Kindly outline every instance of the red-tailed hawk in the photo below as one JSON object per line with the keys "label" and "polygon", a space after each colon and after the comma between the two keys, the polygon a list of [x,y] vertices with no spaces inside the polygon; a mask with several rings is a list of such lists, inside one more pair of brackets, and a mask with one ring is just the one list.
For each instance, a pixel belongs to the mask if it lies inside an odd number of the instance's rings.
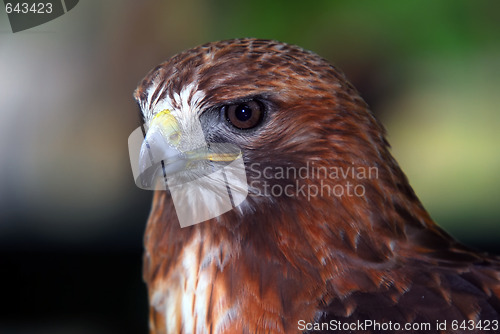
{"label": "red-tailed hawk", "polygon": [[[416,196],[403,173],[390,153],[384,130],[355,89],[337,69],[315,54],[295,46],[268,40],[238,39],[207,44],[181,53],[153,69],[140,84],[135,93],[148,129],[140,159],[146,159],[148,150],[165,154],[160,167],[149,174],[169,178],[178,175],[207,176],[206,168],[218,169],[240,156],[244,164],[248,195],[244,201],[227,212],[201,223],[181,228],[178,217],[180,205],[196,216],[200,200],[213,200],[203,188],[193,195],[178,184],[185,197],[174,204],[171,191],[156,190],[145,237],[144,277],[149,289],[150,333],[296,333],[300,332],[349,333],[494,333],[500,331],[500,259],[472,251],[456,241],[434,223]],[[216,143],[226,143],[238,149],[232,154],[211,149]]]}

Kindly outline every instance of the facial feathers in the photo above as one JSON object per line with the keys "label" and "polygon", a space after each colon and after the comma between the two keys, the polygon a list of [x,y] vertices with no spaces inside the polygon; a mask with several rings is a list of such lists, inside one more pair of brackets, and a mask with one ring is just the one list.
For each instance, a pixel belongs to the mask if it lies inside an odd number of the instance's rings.
{"label": "facial feathers", "polygon": [[[389,150],[383,127],[374,117],[361,97],[340,71],[312,52],[280,42],[254,39],[239,39],[206,44],[181,53],[153,69],[134,92],[147,125],[160,111],[167,110],[174,116],[183,140],[190,141],[193,124],[201,124],[202,138],[208,143],[227,143],[241,149],[249,192],[244,202],[222,215],[189,227],[180,227],[170,191],[156,191],[145,237],[144,277],[149,289],[151,333],[298,333],[313,329],[326,333],[329,326],[311,327],[316,324],[352,323],[370,320],[382,323],[429,323],[432,327],[424,333],[458,333],[450,327],[453,320],[489,321],[493,327],[500,319],[500,262],[498,258],[476,253],[458,243],[436,225],[421,204]],[[185,159],[193,145],[175,146]],[[355,333],[379,333],[374,327],[351,330]],[[205,163],[213,167],[222,162],[211,155]],[[435,325],[446,320],[449,327],[441,331]],[[466,333],[482,333],[487,331],[475,328]],[[383,333],[401,333],[395,329]]]}

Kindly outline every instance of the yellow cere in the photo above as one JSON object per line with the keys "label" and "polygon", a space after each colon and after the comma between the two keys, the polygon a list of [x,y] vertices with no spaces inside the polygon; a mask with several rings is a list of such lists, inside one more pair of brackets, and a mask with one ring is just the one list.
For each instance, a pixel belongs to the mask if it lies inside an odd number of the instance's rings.
{"label": "yellow cere", "polygon": [[158,127],[162,135],[166,138],[174,145],[178,145],[180,142],[180,137],[179,126],[176,118],[172,115],[170,110],[166,109],[157,113],[153,118],[151,122],[151,127]]}
{"label": "yellow cere", "polygon": [[[181,139],[178,122],[169,109],[164,109],[156,114],[151,121],[151,125],[150,128],[157,128],[164,137],[168,139],[169,142],[175,146],[179,146]],[[241,152],[235,153],[209,153],[204,149],[196,150],[189,152],[184,152],[191,160],[195,161],[207,159],[211,161],[233,161],[241,156]]]}

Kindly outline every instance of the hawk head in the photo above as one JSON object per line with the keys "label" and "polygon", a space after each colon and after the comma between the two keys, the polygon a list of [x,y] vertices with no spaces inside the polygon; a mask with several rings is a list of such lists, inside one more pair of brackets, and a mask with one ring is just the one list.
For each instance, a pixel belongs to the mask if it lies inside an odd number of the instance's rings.
{"label": "hawk head", "polygon": [[[465,273],[479,256],[469,252],[435,225],[415,195],[402,171],[390,153],[384,130],[355,89],[338,70],[316,54],[291,45],[269,40],[238,39],[206,44],[181,53],[153,69],[134,92],[148,130],[140,158],[143,173],[151,168],[150,176],[166,177],[171,191],[156,191],[145,237],[146,248],[144,274],[149,289],[152,333],[198,332],[237,333],[245,332],[288,333],[297,331],[297,320],[367,318],[379,303],[402,319],[416,319],[413,301],[441,292],[442,297],[432,299],[446,315],[455,315],[452,274],[432,271],[439,265],[458,268]],[[222,195],[232,193],[230,207],[220,208],[221,215],[184,229],[179,226],[179,203],[186,209],[181,214],[197,222],[206,215],[196,213],[220,204]],[[419,316],[435,320],[436,312],[419,310]],[[151,152],[161,158],[161,168],[148,160]],[[239,159],[242,163],[243,177],[232,164]],[[372,315],[380,319],[393,319],[382,311]],[[239,189],[246,195],[237,204],[234,200]],[[470,304],[470,314],[477,314],[479,306]],[[489,288],[500,293],[499,284],[492,282]],[[197,206],[198,202],[208,203],[202,210]],[[223,169],[222,177],[212,176]],[[417,286],[412,279],[418,276],[420,280]],[[411,296],[409,303],[402,296]],[[180,201],[173,195],[181,193]]]}
{"label": "hawk head", "polygon": [[[298,47],[273,41],[250,39],[241,39],[207,44],[179,54],[151,71],[136,90],[135,97],[141,108],[148,131],[141,155],[141,172],[152,170],[147,176],[176,178],[183,184],[206,175],[241,156],[246,170],[245,176],[249,189],[249,197],[235,210],[240,214],[261,212],[267,208],[275,210],[278,202],[283,206],[300,207],[312,207],[311,201],[325,202],[341,207],[357,201],[357,210],[371,207],[365,196],[367,192],[373,193],[372,201],[380,201],[395,187],[413,200],[414,196],[403,175],[389,153],[382,126],[378,123],[356,91],[339,71],[317,55]],[[156,164],[150,164],[151,152],[158,152]],[[210,201],[210,193],[206,191],[203,201]],[[316,188],[321,191],[323,196],[315,195]]]}

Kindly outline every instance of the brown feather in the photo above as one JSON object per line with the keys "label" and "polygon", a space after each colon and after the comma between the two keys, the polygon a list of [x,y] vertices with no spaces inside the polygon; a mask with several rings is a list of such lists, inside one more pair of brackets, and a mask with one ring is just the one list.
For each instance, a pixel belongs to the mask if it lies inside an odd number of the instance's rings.
{"label": "brown feather", "polygon": [[[348,187],[349,182],[361,185],[365,191],[364,196],[254,196],[262,189],[257,185],[241,207],[198,225],[180,228],[169,192],[156,191],[145,237],[144,278],[148,285],[151,308],[151,333],[297,333],[299,320],[322,323],[331,321],[428,322],[460,320],[500,320],[500,260],[474,252],[459,244],[435,224],[423,207],[390,152],[383,128],[342,73],[315,54],[297,47],[273,41],[243,39],[211,43],[183,52],[152,70],[137,88],[135,96],[144,111],[148,109],[148,89],[157,83],[152,100],[161,100],[180,92],[182,88],[194,82],[206,94],[199,108],[206,110],[244,98],[258,97],[266,100],[270,107],[265,124],[249,135],[232,137],[243,151],[249,185],[263,177],[249,166],[258,163],[261,168],[328,168],[334,166],[342,170],[376,167],[377,178],[359,179],[350,175],[340,179],[290,178],[266,180],[272,185]],[[196,312],[194,304],[206,302],[203,312]],[[191,312],[195,322],[186,322],[184,312]],[[183,311],[183,303],[193,307]],[[373,329],[359,332],[376,333]],[[449,325],[446,333],[453,333]],[[482,333],[478,330],[466,333]]]}

